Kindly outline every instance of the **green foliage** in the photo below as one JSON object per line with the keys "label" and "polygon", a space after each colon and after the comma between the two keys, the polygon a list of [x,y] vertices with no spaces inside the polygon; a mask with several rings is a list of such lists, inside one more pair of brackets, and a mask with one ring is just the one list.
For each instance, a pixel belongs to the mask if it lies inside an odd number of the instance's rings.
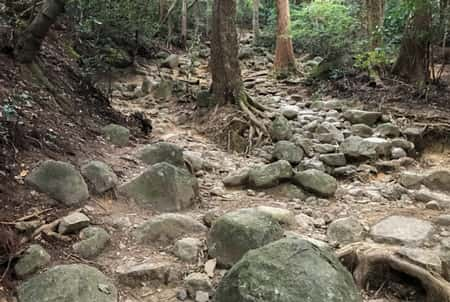
{"label": "green foliage", "polygon": [[366,71],[369,75],[369,76],[374,77],[385,71],[389,65],[393,63],[393,56],[388,53],[385,48],[376,48],[375,50],[364,52],[355,56],[355,67],[362,70]]}
{"label": "green foliage", "polygon": [[337,0],[316,0],[298,9],[293,9],[292,13],[292,31],[293,41],[296,48],[300,48],[314,55],[320,56],[327,60],[334,60],[339,58],[345,54],[351,53],[356,44],[356,33],[360,25],[358,20],[352,16],[350,7]]}

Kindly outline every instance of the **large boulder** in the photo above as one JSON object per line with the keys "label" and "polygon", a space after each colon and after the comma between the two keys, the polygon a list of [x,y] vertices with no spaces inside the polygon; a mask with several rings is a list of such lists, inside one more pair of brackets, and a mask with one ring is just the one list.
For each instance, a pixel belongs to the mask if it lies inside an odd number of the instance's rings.
{"label": "large boulder", "polygon": [[25,181],[41,192],[47,194],[52,198],[66,205],[71,206],[78,205],[82,202],[88,199],[89,195],[87,185],[80,173],[75,167],[68,163],[51,160],[47,160],[36,168],[26,177]]}
{"label": "large boulder", "polygon": [[377,121],[381,119],[383,113],[379,112],[375,112],[359,110],[348,110],[343,114],[345,119],[349,120],[352,124],[365,124],[369,126],[370,126],[374,125]]}
{"label": "large boulder", "polygon": [[273,158],[276,160],[285,160],[294,165],[300,163],[303,158],[304,154],[303,150],[294,143],[289,141],[280,141],[275,144],[273,154]]}
{"label": "large boulder", "polygon": [[270,131],[271,136],[274,141],[287,140],[291,138],[293,134],[292,129],[290,125],[288,120],[282,115],[278,115],[273,121],[271,126]]}
{"label": "large boulder", "polygon": [[165,162],[148,167],[143,173],[134,179],[118,188],[121,193],[134,200],[141,206],[146,208],[149,207],[159,211],[167,212],[178,211],[188,208],[194,203],[198,195],[198,183],[196,178],[189,173],[186,169],[182,169]]}
{"label": "large boulder", "polygon": [[130,137],[130,130],[120,125],[114,124],[110,124],[102,128],[103,135],[105,139],[114,145],[121,147],[127,145],[129,141]]}
{"label": "large boulder", "polygon": [[216,302],[272,302],[276,301],[289,302],[307,301],[312,302],[362,302],[362,298],[359,293],[350,274],[333,254],[324,248],[320,248],[305,240],[293,237],[289,237],[249,252],[237,263],[231,268],[219,284],[216,294]]}
{"label": "large boulder", "polygon": [[280,225],[270,215],[254,209],[243,209],[228,213],[217,219],[213,225],[208,236],[207,242],[209,255],[217,260],[220,265],[228,267],[235,263],[248,251],[265,245],[273,241],[280,239],[283,235],[283,231]]}
{"label": "large boulder", "polygon": [[174,144],[165,142],[159,142],[154,144],[148,145],[145,146],[138,151],[137,157],[145,163],[149,165],[153,165],[158,163],[165,162],[181,168],[185,167],[184,164],[183,152],[181,148]]}
{"label": "large boulder", "polygon": [[103,162],[99,161],[91,161],[85,165],[81,168],[81,172],[84,177],[87,181],[93,191],[99,194],[103,193],[113,188],[117,185],[118,181],[118,177],[114,172],[108,165]]}
{"label": "large boulder", "polygon": [[141,244],[156,244],[160,243],[169,244],[176,239],[184,235],[189,235],[199,233],[205,233],[207,229],[204,225],[189,216],[179,214],[168,213],[153,217],[136,228],[133,233],[133,237]]}
{"label": "large boulder", "polygon": [[281,180],[288,179],[292,176],[293,172],[291,165],[286,160],[282,160],[266,165],[257,166],[251,168],[248,174],[248,181],[250,186],[256,188],[269,188],[278,185]]}
{"label": "large boulder", "polygon": [[48,302],[53,301],[76,302],[118,302],[118,297],[117,290],[112,282],[105,275],[95,268],[81,264],[74,264],[70,265],[62,265],[56,266],[43,273],[32,278],[20,285],[17,290],[19,302]]}
{"label": "large boulder", "polygon": [[308,191],[324,197],[329,197],[334,195],[337,189],[337,182],[334,177],[319,170],[311,169],[299,172],[294,175],[293,180],[295,184],[299,185]]}

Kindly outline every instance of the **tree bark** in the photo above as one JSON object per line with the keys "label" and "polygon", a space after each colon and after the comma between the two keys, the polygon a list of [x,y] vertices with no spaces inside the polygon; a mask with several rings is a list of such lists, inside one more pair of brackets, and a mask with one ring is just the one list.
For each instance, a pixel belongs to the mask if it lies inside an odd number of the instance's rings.
{"label": "tree bark", "polygon": [[43,4],[41,11],[37,15],[32,22],[20,35],[15,48],[15,57],[19,62],[28,63],[32,62],[40,50],[42,43],[50,29],[50,28],[56,21],[59,15],[63,13],[65,9],[66,0],[46,0]]}
{"label": "tree bark", "polygon": [[213,9],[211,43],[211,55],[210,68],[212,75],[212,81],[211,92],[217,98],[220,103],[232,102],[236,102],[239,98],[243,89],[240,67],[238,57],[239,46],[236,25],[236,0],[214,0]]}
{"label": "tree bark", "polygon": [[253,0],[253,17],[252,21],[253,33],[253,43],[255,46],[258,42],[260,33],[259,17],[259,14],[260,0]]}
{"label": "tree bark", "polygon": [[398,58],[393,68],[393,72],[404,79],[421,85],[426,83],[430,77],[430,60],[429,55],[430,39],[431,23],[432,19],[431,10],[431,3],[427,0],[417,0],[416,7],[413,16],[405,31],[402,41]]}
{"label": "tree bark", "polygon": [[376,33],[377,29],[383,25],[384,17],[384,9],[385,5],[384,0],[365,0],[367,15],[367,30],[370,41],[370,46],[372,50],[382,45],[382,39],[380,35]]}
{"label": "tree bark", "polygon": [[290,33],[290,19],[289,0],[276,0],[277,12],[277,36],[276,47],[275,62],[274,66],[277,73],[285,73],[295,69],[295,60],[291,36]]}
{"label": "tree bark", "polygon": [[187,5],[187,0],[182,0],[181,22],[181,39],[182,47],[184,47],[185,49],[187,42],[187,10],[188,12]]}

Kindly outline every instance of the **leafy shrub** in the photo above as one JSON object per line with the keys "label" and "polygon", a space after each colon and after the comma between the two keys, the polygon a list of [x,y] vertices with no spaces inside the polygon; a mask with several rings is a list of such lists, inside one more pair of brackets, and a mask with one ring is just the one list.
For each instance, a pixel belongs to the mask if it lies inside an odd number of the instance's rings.
{"label": "leafy shrub", "polygon": [[342,1],[332,0],[316,0],[298,9],[292,9],[292,35],[295,48],[300,48],[314,55],[320,56],[329,61],[334,61],[355,48],[357,37],[356,33],[359,26],[359,22],[351,13],[351,7],[342,3]]}

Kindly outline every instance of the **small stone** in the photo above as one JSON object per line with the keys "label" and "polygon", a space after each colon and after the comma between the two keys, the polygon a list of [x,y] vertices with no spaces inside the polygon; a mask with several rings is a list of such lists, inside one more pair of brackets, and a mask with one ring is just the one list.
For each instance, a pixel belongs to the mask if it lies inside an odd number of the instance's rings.
{"label": "small stone", "polygon": [[90,222],[90,219],[85,215],[83,213],[75,212],[76,213],[69,214],[69,215],[62,218],[60,223],[58,227],[58,232],[61,234],[67,234],[74,233],[88,226]]}
{"label": "small stone", "polygon": [[195,297],[195,302],[208,302],[209,300],[209,293],[207,292],[201,291],[197,291]]}
{"label": "small stone", "polygon": [[391,137],[389,138],[397,137],[400,135],[400,131],[399,128],[391,123],[383,123],[385,124],[381,124],[376,128],[375,133],[377,135],[383,137]]}
{"label": "small stone", "polygon": [[193,262],[197,261],[198,257],[199,254],[201,249],[202,243],[199,239],[195,238],[184,238],[179,240],[175,243],[174,250],[174,254],[179,258],[182,260],[189,262]]}
{"label": "small stone", "polygon": [[129,143],[130,135],[130,130],[120,125],[114,124],[110,124],[102,128],[103,135],[106,140],[117,146],[121,147],[125,146]]}
{"label": "small stone", "polygon": [[214,276],[215,271],[217,263],[217,260],[215,259],[211,259],[207,261],[206,262],[204,265],[204,270],[208,277],[213,278]]}
{"label": "small stone", "polygon": [[81,168],[81,172],[83,176],[88,182],[91,189],[95,192],[99,194],[103,193],[113,188],[117,185],[118,181],[118,177],[114,172],[108,165],[103,162],[99,161],[92,161],[85,165]]}
{"label": "small stone", "polygon": [[181,168],[185,167],[184,163],[183,152],[181,148],[174,144],[165,142],[158,142],[158,143],[147,145],[140,149],[137,154],[137,157],[145,163],[149,165],[153,165],[158,163],[165,162]]}
{"label": "small stone", "polygon": [[394,159],[398,159],[402,158],[407,157],[407,153],[402,148],[394,147],[391,152],[391,157]]}
{"label": "small stone", "polygon": [[87,227],[81,231],[80,235],[81,241],[73,245],[74,251],[78,253],[81,257],[86,258],[92,258],[97,256],[105,249],[107,245],[110,241],[110,236],[107,231],[100,227]]}
{"label": "small stone", "polygon": [[180,64],[180,56],[176,54],[171,54],[161,63],[161,67],[165,67],[173,69],[178,68],[178,67]]}
{"label": "small stone", "polygon": [[450,215],[448,214],[438,216],[435,220],[435,223],[441,226],[450,226]]}
{"label": "small stone", "polygon": [[335,178],[323,172],[318,170],[311,169],[296,173],[293,178],[294,183],[301,186],[307,190],[312,192],[324,197],[328,197],[333,196],[337,189],[337,182]]}
{"label": "small stone", "polygon": [[342,153],[331,153],[329,154],[321,154],[319,157],[319,159],[329,166],[336,167],[345,166],[346,164],[346,159],[344,154]]}
{"label": "small stone", "polygon": [[282,113],[284,117],[285,117],[289,120],[293,120],[293,119],[297,118],[298,114],[298,110],[299,111],[297,106],[284,106],[281,110]]}
{"label": "small stone", "polygon": [[344,245],[360,241],[363,241],[365,233],[364,228],[360,222],[354,218],[350,217],[344,218],[338,219],[334,221],[328,226],[327,235],[330,242],[337,242],[342,245]]}
{"label": "small stone", "polygon": [[303,158],[304,154],[302,149],[293,143],[288,141],[280,141],[275,144],[273,154],[273,158],[276,160],[285,160],[294,165],[300,163]]}
{"label": "small stone", "polygon": [[209,278],[206,274],[202,273],[190,273],[185,279],[185,286],[187,290],[189,296],[193,298],[195,297],[197,292],[199,291],[203,291],[208,293],[212,292],[212,286],[211,282]]}
{"label": "small stone", "polygon": [[249,186],[256,188],[268,188],[273,187],[279,184],[281,180],[288,179],[292,176],[293,172],[291,165],[286,160],[282,160],[266,165],[257,166],[250,169],[249,174]]}
{"label": "small stone", "polygon": [[407,171],[403,171],[400,175],[398,182],[403,186],[407,188],[418,188],[422,182],[424,178],[422,175],[412,172]]}
{"label": "small stone", "polygon": [[173,264],[165,263],[166,262],[156,263],[145,262],[140,264],[133,264],[131,265],[127,264],[119,266],[116,270],[117,277],[119,282],[128,286],[135,287],[140,286],[142,282],[146,282],[157,281],[164,285],[168,281],[168,277],[171,269],[173,268]]}
{"label": "small stone", "polygon": [[353,124],[351,130],[352,135],[357,136],[364,138],[370,137],[373,135],[373,131],[372,128],[364,124]]}
{"label": "small stone", "polygon": [[440,210],[441,208],[439,202],[438,202],[434,200],[427,202],[425,206],[427,209],[434,210]]}
{"label": "small stone", "polygon": [[270,131],[272,139],[275,141],[285,140],[289,140],[292,137],[293,133],[290,125],[288,120],[283,116],[282,115],[278,115],[274,120],[272,123]]}
{"label": "small stone", "polygon": [[294,225],[296,221],[294,213],[287,209],[271,207],[267,206],[260,206],[256,208],[257,211],[267,215],[282,225],[290,226]]}
{"label": "small stone", "polygon": [[381,118],[382,114],[379,112],[375,112],[359,110],[349,110],[343,113],[344,117],[344,118],[348,120],[353,124],[365,124],[369,126],[375,125],[374,124]]}
{"label": "small stone", "polygon": [[337,148],[337,146],[332,144],[315,144],[313,147],[316,152],[321,154],[332,153],[336,152]]}
{"label": "small stone", "polygon": [[39,245],[31,245],[19,259],[14,268],[16,275],[20,278],[27,276],[36,272],[40,269],[46,267],[50,263],[51,257],[44,248]]}
{"label": "small stone", "polygon": [[177,290],[177,299],[181,301],[184,301],[188,299],[188,297],[187,290],[183,288]]}
{"label": "small stone", "polygon": [[242,169],[231,173],[223,179],[223,182],[225,186],[230,187],[246,185],[248,182],[250,168],[244,168]]}

